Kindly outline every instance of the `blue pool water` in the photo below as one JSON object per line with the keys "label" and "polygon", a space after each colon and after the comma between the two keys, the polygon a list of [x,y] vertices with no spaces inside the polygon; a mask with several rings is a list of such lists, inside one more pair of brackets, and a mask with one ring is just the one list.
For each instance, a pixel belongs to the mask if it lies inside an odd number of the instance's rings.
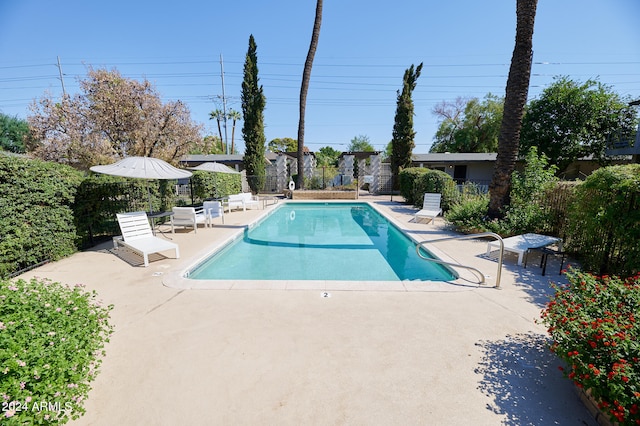
{"label": "blue pool water", "polygon": [[210,257],[189,273],[189,278],[204,280],[330,280],[353,281],[388,281],[411,280],[448,281],[456,278],[449,270],[437,264],[420,259],[415,252],[415,243],[367,203],[285,203],[255,226],[244,231],[243,238],[237,239]]}

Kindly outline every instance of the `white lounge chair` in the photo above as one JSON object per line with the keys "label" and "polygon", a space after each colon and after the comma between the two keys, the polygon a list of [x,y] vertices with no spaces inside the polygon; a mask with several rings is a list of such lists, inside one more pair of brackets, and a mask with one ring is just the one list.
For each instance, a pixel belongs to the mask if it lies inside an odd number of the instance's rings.
{"label": "white lounge chair", "polygon": [[[518,265],[522,265],[524,257],[530,249],[540,248],[556,244],[562,249],[562,240],[561,238],[531,233],[515,236],[503,239],[504,250],[518,254]],[[487,250],[487,255],[489,255],[492,250],[499,250],[500,246],[500,241],[492,241],[488,243]]]}
{"label": "white lounge chair", "polygon": [[259,200],[255,197],[249,192],[245,193],[233,194],[229,195],[228,199],[226,203],[229,212],[235,208],[242,208],[245,212],[247,207],[253,207],[251,206],[259,207]]}
{"label": "white lounge chair", "polygon": [[175,250],[175,258],[179,259],[179,248],[177,244],[165,240],[154,236],[145,211],[116,214],[122,235],[113,238],[114,249],[121,245],[129,249],[142,255],[145,267],[149,265],[148,255],[168,250]]}
{"label": "white lounge chair", "polygon": [[197,210],[193,207],[172,207],[173,214],[171,217],[172,234],[175,232],[174,226],[192,227],[194,228],[194,232],[197,233],[198,224],[203,224],[207,225],[208,222],[207,217],[202,209]]}
{"label": "white lounge chair", "polygon": [[415,214],[415,221],[420,222],[426,219],[433,223],[436,217],[442,213],[442,210],[440,205],[441,201],[441,193],[425,193],[424,196],[422,209]]}
{"label": "white lounge chair", "polygon": [[217,217],[221,217],[223,225],[224,223],[224,210],[220,201],[204,201],[203,204],[203,210],[207,218],[209,225],[213,227],[213,221],[212,223],[213,218]]}

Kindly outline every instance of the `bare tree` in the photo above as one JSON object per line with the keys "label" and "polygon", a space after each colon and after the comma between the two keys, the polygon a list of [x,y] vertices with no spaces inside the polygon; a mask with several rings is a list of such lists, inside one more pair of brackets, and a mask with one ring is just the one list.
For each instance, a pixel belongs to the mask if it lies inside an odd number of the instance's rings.
{"label": "bare tree", "polygon": [[180,101],[163,104],[158,93],[148,81],[141,82],[124,78],[117,71],[97,70],[90,69],[87,79],[79,81],[82,94],[66,96],[58,103],[49,96],[45,96],[31,105],[32,114],[28,118],[30,133],[28,148],[32,155],[48,160],[69,164],[80,169],[87,169],[92,165],[108,162],[132,155],[151,156],[175,163],[193,147],[203,143],[200,127],[192,122],[188,108]]}

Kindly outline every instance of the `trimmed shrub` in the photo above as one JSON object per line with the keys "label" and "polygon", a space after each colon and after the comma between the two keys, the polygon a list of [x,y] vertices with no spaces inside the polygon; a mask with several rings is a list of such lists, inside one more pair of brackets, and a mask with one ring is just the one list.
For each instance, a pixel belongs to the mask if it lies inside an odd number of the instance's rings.
{"label": "trimmed shrub", "polygon": [[417,207],[421,208],[423,203],[423,198],[425,193],[438,193],[442,194],[442,198],[441,205],[444,211],[448,210],[451,206],[460,200],[460,194],[453,179],[447,173],[437,170],[422,168],[408,168],[403,170],[399,173],[400,191],[406,202],[412,204]]}
{"label": "trimmed shrub", "polygon": [[68,166],[0,153],[0,228],[2,232],[0,240],[0,277],[5,277],[12,273],[45,261],[58,259],[76,252],[77,236],[72,208],[76,195],[76,190],[82,179],[83,174]]}
{"label": "trimmed shrub", "polygon": [[444,172],[436,170],[428,169],[428,172],[418,177],[415,183],[415,195],[416,200],[414,205],[421,208],[423,203],[424,193],[442,193],[441,206],[444,212],[445,212],[454,204],[460,200],[460,193],[453,178]]}
{"label": "trimmed shrub", "polygon": [[585,270],[602,274],[614,274],[622,276],[630,276],[638,272],[640,268],[640,198],[640,163],[621,166],[614,166],[598,169],[576,188],[574,201],[569,208],[568,231],[568,249],[580,254],[580,259]]}
{"label": "trimmed shrub", "polygon": [[[430,169],[422,168],[407,168],[400,171],[398,175],[400,195],[403,197],[408,204],[415,205],[417,201],[415,195],[415,183],[419,176],[420,176],[427,172]],[[419,200],[421,204],[423,200]]]}

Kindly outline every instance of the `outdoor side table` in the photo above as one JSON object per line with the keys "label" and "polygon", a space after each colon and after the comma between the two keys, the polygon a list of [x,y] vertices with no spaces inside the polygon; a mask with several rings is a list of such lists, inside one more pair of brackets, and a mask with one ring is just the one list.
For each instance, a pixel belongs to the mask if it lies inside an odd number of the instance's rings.
{"label": "outdoor side table", "polygon": [[262,195],[258,196],[258,198],[262,203],[263,209],[267,206],[273,204],[278,204],[279,200],[279,198],[275,196],[267,195]]}
{"label": "outdoor side table", "polygon": [[159,228],[159,224],[157,227],[156,224],[156,219],[158,219],[164,217],[169,217],[173,215],[173,211],[163,211],[161,212],[148,212],[146,213],[148,218],[151,219],[153,236],[154,235],[156,235],[156,229],[158,229],[164,236],[164,234]]}

